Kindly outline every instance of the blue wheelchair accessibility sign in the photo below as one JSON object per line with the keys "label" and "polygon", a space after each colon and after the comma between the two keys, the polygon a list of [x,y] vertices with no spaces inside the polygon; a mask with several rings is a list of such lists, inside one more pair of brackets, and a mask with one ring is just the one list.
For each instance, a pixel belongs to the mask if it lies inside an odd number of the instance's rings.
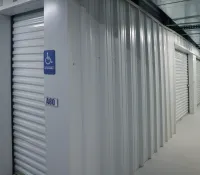
{"label": "blue wheelchair accessibility sign", "polygon": [[44,53],[44,74],[53,75],[55,75],[56,71],[55,64],[55,50],[45,50]]}

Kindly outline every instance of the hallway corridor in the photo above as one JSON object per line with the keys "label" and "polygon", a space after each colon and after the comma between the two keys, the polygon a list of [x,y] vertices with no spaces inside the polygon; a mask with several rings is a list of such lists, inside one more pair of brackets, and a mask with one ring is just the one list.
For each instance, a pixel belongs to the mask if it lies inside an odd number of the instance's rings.
{"label": "hallway corridor", "polygon": [[159,150],[159,152],[154,155],[152,159],[147,162],[143,168],[139,169],[136,175],[200,175],[200,108],[198,108],[197,113],[194,115],[189,115],[187,116],[181,121],[177,124],[177,133],[164,147]]}

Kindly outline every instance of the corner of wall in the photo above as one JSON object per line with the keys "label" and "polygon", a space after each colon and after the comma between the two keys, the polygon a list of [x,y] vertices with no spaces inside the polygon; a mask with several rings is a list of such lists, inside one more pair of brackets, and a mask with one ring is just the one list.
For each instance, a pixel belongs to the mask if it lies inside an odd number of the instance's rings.
{"label": "corner of wall", "polygon": [[0,16],[0,69],[0,100],[0,152],[0,174],[3,175],[11,175],[12,173],[12,132],[11,101],[11,21],[10,17],[2,16]]}
{"label": "corner of wall", "polygon": [[196,56],[193,54],[189,54],[189,60],[188,58],[189,62],[189,111],[192,115],[193,114],[196,112],[197,106],[196,91]]}

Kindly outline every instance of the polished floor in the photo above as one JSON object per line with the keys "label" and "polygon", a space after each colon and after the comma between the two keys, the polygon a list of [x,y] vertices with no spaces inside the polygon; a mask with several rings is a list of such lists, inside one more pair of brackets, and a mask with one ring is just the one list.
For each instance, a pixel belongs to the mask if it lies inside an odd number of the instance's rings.
{"label": "polished floor", "polygon": [[177,134],[167,143],[166,143],[165,147],[160,149],[159,152],[154,155],[152,159],[147,162],[146,163],[144,167],[140,169],[136,172],[136,175],[200,175],[200,108],[198,108],[197,113],[194,115],[189,115],[183,118],[177,125]]}

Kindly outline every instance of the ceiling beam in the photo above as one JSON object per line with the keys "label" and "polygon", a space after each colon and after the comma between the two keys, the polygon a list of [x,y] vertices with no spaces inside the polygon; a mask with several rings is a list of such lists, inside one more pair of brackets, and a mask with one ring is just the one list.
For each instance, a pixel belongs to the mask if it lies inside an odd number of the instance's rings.
{"label": "ceiling beam", "polygon": [[184,35],[200,35],[200,33],[188,33],[186,34],[181,34]]}
{"label": "ceiling beam", "polygon": [[157,4],[158,6],[162,6],[167,5],[175,4],[183,2],[193,1],[191,0],[180,0],[175,2],[170,2],[161,4]]}
{"label": "ceiling beam", "polygon": [[180,25],[189,25],[196,24],[200,24],[200,20],[199,22],[193,22],[183,23],[179,23],[167,25],[169,27],[179,25],[181,27]]}
{"label": "ceiling beam", "polygon": [[[160,8],[152,1],[148,0],[129,0],[127,1],[131,1],[136,4],[148,13],[150,14],[161,23],[166,26],[166,25],[175,24],[175,22]],[[170,27],[171,29],[175,31],[179,34],[187,34],[180,26],[176,25],[176,27]],[[200,48],[189,35],[184,35],[183,37],[190,42],[195,45],[196,45],[196,47],[200,49]]]}
{"label": "ceiling beam", "polygon": [[[200,29],[200,24],[196,24],[198,25],[191,25],[177,26],[179,27],[175,26],[171,26],[170,28],[176,31],[185,30],[193,30]],[[186,32],[185,34],[187,34]],[[188,33],[188,35],[189,35],[189,34]]]}
{"label": "ceiling beam", "polygon": [[197,18],[200,17],[200,15],[194,15],[192,16],[187,16],[176,18],[172,19],[175,21],[185,19]]}
{"label": "ceiling beam", "polygon": [[190,25],[180,26],[181,28],[185,30],[189,30],[200,29],[200,24],[196,24],[198,25]]}

